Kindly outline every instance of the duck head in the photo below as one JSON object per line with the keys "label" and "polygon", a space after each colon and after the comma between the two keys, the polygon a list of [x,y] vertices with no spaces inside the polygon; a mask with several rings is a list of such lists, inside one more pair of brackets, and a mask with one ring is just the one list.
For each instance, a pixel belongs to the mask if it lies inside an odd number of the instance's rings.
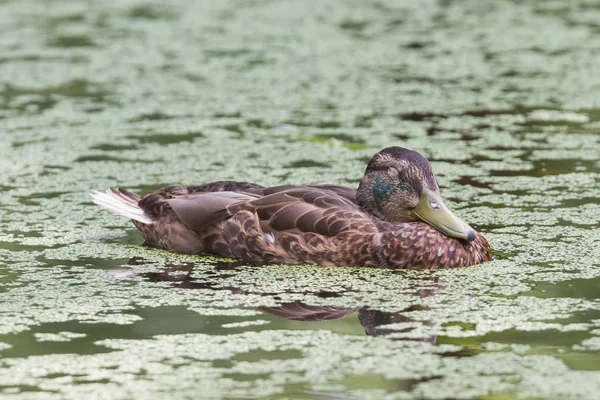
{"label": "duck head", "polygon": [[476,236],[475,231],[468,225],[451,212],[445,204],[440,194],[439,188],[430,162],[417,152],[400,147],[388,147],[375,155],[369,163],[362,180],[357,191],[357,202],[364,209],[373,215],[385,221],[396,223],[419,221],[426,222],[447,236],[472,241]]}

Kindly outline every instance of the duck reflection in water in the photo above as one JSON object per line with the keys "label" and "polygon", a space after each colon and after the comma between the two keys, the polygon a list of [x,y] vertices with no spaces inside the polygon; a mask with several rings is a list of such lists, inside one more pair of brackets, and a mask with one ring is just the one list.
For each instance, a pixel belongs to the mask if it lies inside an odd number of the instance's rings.
{"label": "duck reflection in water", "polygon": [[[390,312],[377,310],[366,307],[345,307],[314,305],[308,305],[298,300],[275,307],[259,307],[258,310],[290,321],[313,322],[317,323],[345,318],[354,313],[358,312],[358,319],[368,336],[383,336],[388,335],[393,340],[408,340],[428,342],[432,344],[436,344],[437,336],[433,335],[416,335],[406,334],[414,329],[415,325],[426,325],[434,328],[438,323],[414,320],[405,314],[426,308],[421,305],[413,304],[398,312]],[[263,295],[269,297],[277,296],[275,292],[269,294],[254,292],[238,288],[215,285],[218,281],[210,282],[197,280],[191,275],[195,265],[191,263],[173,264],[168,263],[158,272],[152,272],[139,274],[152,282],[173,282],[175,288],[225,290],[235,294],[244,294]],[[427,288],[415,288],[414,295],[419,298],[423,298],[436,295],[437,290],[442,288],[438,281],[438,277],[426,276],[415,281],[425,287],[425,279]],[[233,276],[232,272],[240,265],[234,262],[219,262],[216,266],[216,271],[221,273],[218,278]],[[129,266],[108,271],[112,276],[127,278],[138,276]],[[129,260],[128,265],[145,265],[149,262],[137,256]],[[320,292],[304,292],[319,296]],[[326,295],[320,297],[333,297],[328,291]]]}
{"label": "duck reflection in water", "polygon": [[[260,307],[259,310],[290,320],[308,322],[320,322],[339,319],[346,317],[355,312],[358,312],[358,318],[367,335],[372,336],[383,336],[403,333],[412,329],[411,327],[395,327],[391,324],[403,324],[415,321],[403,314],[413,311],[418,310],[419,306],[411,306],[399,312],[387,312],[360,307],[349,308],[326,306],[313,306],[307,305],[301,302],[292,302],[276,307]],[[437,336],[419,337],[406,337],[390,337],[396,340],[412,340],[428,342],[432,344],[436,344]]]}

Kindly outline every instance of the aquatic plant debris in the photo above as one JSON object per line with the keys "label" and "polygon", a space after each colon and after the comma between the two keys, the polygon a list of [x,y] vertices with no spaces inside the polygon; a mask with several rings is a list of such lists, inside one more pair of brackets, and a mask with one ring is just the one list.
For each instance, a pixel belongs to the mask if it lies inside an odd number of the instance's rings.
{"label": "aquatic plant debris", "polygon": [[[503,1],[347,2],[170,2],[166,5],[134,1],[85,2],[1,1],[0,6],[0,216],[0,396],[7,399],[158,398],[166,396],[185,398],[323,398],[595,398],[600,388],[600,257],[599,238],[600,124],[598,7],[588,1],[511,2]],[[250,267],[229,260],[178,255],[143,247],[134,226],[93,207],[88,192],[119,185],[144,193],[161,186],[235,179],[271,185],[333,183],[357,185],[369,157],[390,144],[413,148],[432,160],[444,197],[454,211],[487,237],[497,253],[494,262],[459,270],[405,271],[287,266]]]}

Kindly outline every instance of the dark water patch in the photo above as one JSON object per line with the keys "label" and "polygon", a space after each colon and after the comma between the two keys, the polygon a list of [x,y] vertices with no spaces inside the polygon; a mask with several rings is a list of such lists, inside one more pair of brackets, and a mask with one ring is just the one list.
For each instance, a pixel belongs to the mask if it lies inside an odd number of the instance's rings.
{"label": "dark water patch", "polygon": [[[223,328],[222,325],[242,320],[248,317],[214,316],[204,316],[189,310],[184,306],[139,307],[132,313],[143,318],[131,324],[122,325],[111,323],[86,323],[85,320],[41,324],[27,331],[16,334],[8,334],[0,335],[1,341],[15,346],[1,351],[3,357],[23,357],[37,355],[74,353],[79,354],[95,354],[115,351],[94,343],[98,341],[108,339],[150,339],[153,335],[195,333],[222,334],[231,333],[231,329]],[[57,334],[64,332],[79,334],[74,338],[65,337],[69,341],[41,340],[35,336],[47,334]],[[158,325],[155,321],[162,321]]]}
{"label": "dark water patch", "polygon": [[457,183],[461,185],[466,185],[474,187],[481,188],[491,189],[493,185],[490,183],[481,182],[472,177],[468,176],[463,176],[458,179],[453,180],[452,182]]}
{"label": "dark water patch", "polygon": [[238,111],[234,111],[236,112],[217,112],[213,114],[213,117],[216,118],[240,118],[242,117],[242,113]]}
{"label": "dark water patch", "polygon": [[436,126],[431,126],[427,128],[426,127],[426,132],[427,136],[434,136],[440,132],[443,132],[447,130],[440,128]]}
{"label": "dark water patch", "polygon": [[54,47],[70,48],[79,47],[95,47],[96,43],[87,35],[60,35],[50,38],[48,41],[48,45]]}
{"label": "dark water patch", "polygon": [[[594,160],[568,159],[547,159],[543,160],[532,160],[533,168],[526,170],[492,170],[488,173],[492,176],[501,176],[505,177],[518,176],[528,176],[537,177],[557,175],[567,174],[575,172],[579,172],[583,171],[588,172],[597,172],[599,169]],[[527,155],[520,157],[526,159]]]}
{"label": "dark water patch", "polygon": [[174,10],[163,5],[146,3],[144,4],[136,5],[129,10],[127,14],[128,18],[141,19],[153,20],[166,19],[174,19],[177,15]]}
{"label": "dark water patch", "polygon": [[533,108],[520,106],[515,106],[514,108],[510,108],[494,110],[476,109],[468,110],[454,114],[444,114],[429,112],[420,112],[402,113],[397,115],[398,118],[403,120],[418,121],[423,121],[440,119],[444,119],[453,116],[465,116],[477,118],[482,118],[490,116],[507,115],[517,115],[524,114],[533,110]]}
{"label": "dark water patch", "polygon": [[30,231],[16,230],[12,230],[5,233],[11,234],[16,237],[20,238],[27,237],[34,237],[38,238],[43,237],[43,234],[39,231]]}
{"label": "dark water patch", "polygon": [[416,50],[420,50],[430,46],[434,43],[431,42],[421,41],[412,41],[408,43],[401,46],[406,49]]}
{"label": "dark water patch", "polygon": [[228,260],[226,261],[222,259],[215,261],[214,264],[214,270],[217,271],[235,271],[241,268],[246,268],[246,265],[242,262],[238,260]]}
{"label": "dark water patch", "polygon": [[[528,292],[520,293],[520,296],[528,296],[540,298],[576,298],[590,300],[600,299],[600,278],[594,278],[590,279],[578,279],[556,282],[539,282],[531,281],[528,283],[534,287]],[[559,272],[567,272],[565,271],[561,271],[559,267]]]}
{"label": "dark water patch", "polygon": [[522,74],[523,73],[515,69],[510,68],[499,73],[498,76],[507,78],[516,77]]}
{"label": "dark water patch", "polygon": [[[241,135],[245,133],[243,129],[240,124],[227,124],[225,125],[219,125],[219,128]],[[242,136],[237,136],[240,137]]]}
{"label": "dark water patch", "polygon": [[[572,128],[580,128],[588,122],[567,120],[565,119],[556,118],[556,119],[543,120],[539,119],[533,119],[523,122],[519,123],[519,125],[525,128],[540,127],[549,127],[564,126]],[[531,129],[528,130],[531,132]]]}
{"label": "dark water patch", "polygon": [[[544,322],[550,322],[548,323],[558,322],[564,324],[581,324],[592,323],[592,327],[589,329],[593,329],[597,328],[594,322],[600,319],[600,309],[583,309],[585,310],[571,312],[571,314],[563,318],[556,320],[544,320]],[[566,334],[577,332],[589,334],[588,330],[579,330],[577,331],[569,331],[563,332]]]}
{"label": "dark water patch", "polygon": [[112,151],[118,151],[131,150],[135,149],[135,147],[130,145],[120,145],[107,143],[104,143],[96,145],[90,147],[91,150]]}
{"label": "dark water patch", "polygon": [[[443,162],[456,165],[475,165],[479,162],[484,161],[502,161],[502,158],[493,158],[488,155],[484,154],[472,154],[469,158],[465,159],[441,158],[429,157],[429,161],[434,162]],[[437,174],[442,176],[445,174],[441,171]]]}
{"label": "dark water patch", "polygon": [[208,80],[207,78],[197,73],[186,72],[183,75],[184,78],[191,82],[197,83],[200,82],[207,82]]}
{"label": "dark water patch", "polygon": [[16,252],[23,251],[29,251],[33,252],[38,251],[42,251],[48,249],[56,249],[63,248],[67,246],[67,244],[43,245],[31,245],[23,244],[16,242],[0,241],[0,249],[3,249]]}
{"label": "dark water patch", "polygon": [[[59,354],[97,354],[109,352],[113,350],[94,344],[94,341],[103,339],[107,337],[121,338],[129,335],[123,334],[125,330],[121,327],[113,324],[96,324],[90,325],[77,322],[65,322],[61,323],[47,323],[40,326],[34,327],[30,330],[16,334],[6,335],[0,335],[0,341],[13,345],[13,347],[1,351],[2,358],[24,357],[40,355]],[[85,337],[76,337],[68,339],[64,341],[48,340],[38,340],[35,334],[57,334],[60,332],[70,332],[74,333],[85,334]],[[90,329],[93,325],[94,329]]]}
{"label": "dark water patch", "polygon": [[27,394],[34,393],[47,393],[51,394],[54,393],[58,394],[58,390],[55,390],[47,388],[41,389],[40,387],[31,385],[12,385],[0,385],[0,389],[2,393],[6,393],[8,395],[19,393]]}
{"label": "dark water patch", "polygon": [[156,162],[157,160],[130,159],[122,157],[117,157],[105,155],[90,155],[86,156],[81,156],[74,160],[74,162],[104,162],[113,161],[121,163],[149,162]]}
{"label": "dark water patch", "polygon": [[17,186],[13,186],[5,185],[0,184],[0,192],[6,192],[17,189],[19,188]]}
{"label": "dark water patch", "polygon": [[365,149],[369,147],[364,139],[341,133],[329,133],[327,134],[315,134],[308,136],[301,136],[297,139],[304,141],[320,143],[334,141],[338,141],[343,142],[346,147],[352,150],[361,150]]}
{"label": "dark water patch", "polygon": [[330,168],[331,166],[330,164],[314,161],[315,160],[303,159],[305,160],[300,160],[292,162],[286,165],[285,164],[285,168],[316,168],[314,167],[321,168]]}
{"label": "dark water patch", "polygon": [[32,144],[44,143],[48,143],[53,141],[49,138],[40,138],[42,139],[38,139],[19,141],[13,141],[12,143],[12,147],[14,148],[18,148]]}
{"label": "dark water patch", "polygon": [[[231,368],[236,364],[242,362],[249,362],[247,363],[258,362],[264,360],[272,360],[270,361],[281,360],[300,359],[304,357],[300,350],[291,349],[287,350],[273,350],[271,351],[258,349],[257,349],[239,353],[232,357],[227,359],[217,359],[211,362],[215,368],[227,369]],[[242,377],[247,374],[235,374],[235,376]]]}
{"label": "dark water patch", "polygon": [[590,119],[590,121],[600,121],[600,108],[585,108],[587,109],[582,109],[578,110],[578,112],[585,113]]}
{"label": "dark water patch", "polygon": [[238,68],[238,70],[243,71],[249,71],[257,67],[260,67],[266,64],[272,63],[274,61],[273,59],[269,59],[261,56],[256,56],[245,60]]}
{"label": "dark water patch", "polygon": [[554,175],[565,174],[575,172],[600,172],[596,160],[572,159],[548,159],[544,160],[534,160],[533,162],[535,170],[539,170],[545,175]]}
{"label": "dark water patch", "polygon": [[397,134],[393,134],[393,137],[397,138],[403,141],[406,141],[410,139],[410,135],[408,134],[403,134],[399,133]]}
{"label": "dark water patch", "polygon": [[349,20],[345,20],[347,21],[344,21],[339,25],[342,30],[347,30],[360,32],[364,30],[369,24],[369,22],[367,21]]}
{"label": "dark water patch", "polygon": [[74,24],[78,24],[85,21],[85,15],[78,13],[72,13],[74,14],[69,14],[50,17],[48,16],[44,16],[44,19],[40,18],[51,30],[59,26],[61,26],[76,23]]}
{"label": "dark water patch", "polygon": [[8,63],[25,62],[41,62],[45,61],[50,62],[59,62],[73,64],[79,64],[88,62],[90,60],[86,57],[81,55],[68,55],[56,56],[42,55],[33,54],[29,55],[25,55],[10,57],[0,57],[0,64]]}
{"label": "dark water patch", "polygon": [[[434,375],[426,378],[418,379],[396,379],[388,378],[375,374],[366,373],[357,375],[349,375],[340,380],[333,381],[332,384],[342,385],[347,390],[383,390],[386,394],[391,394],[393,399],[395,393],[409,392],[416,388],[419,384],[441,379],[442,375]],[[355,400],[359,398],[351,397],[342,393],[314,392],[307,392],[320,395],[314,399],[324,400],[328,398],[333,400],[334,399]]]}
{"label": "dark water patch", "polygon": [[339,24],[339,28],[344,32],[345,32],[351,37],[357,39],[365,39],[368,37],[365,33],[366,28],[369,26],[369,22],[360,20],[345,20]]}
{"label": "dark water patch", "polygon": [[[233,373],[226,373],[222,375],[227,379],[230,379],[237,382],[254,382],[258,380],[266,380],[270,377],[270,373],[249,373],[245,374]],[[294,358],[300,358],[298,357],[291,357]]]}
{"label": "dark water patch", "polygon": [[[519,253],[515,251],[508,251],[496,249],[492,248],[491,251],[493,255],[493,259],[496,260],[502,260],[511,258],[517,255]],[[477,230],[484,229],[483,225],[473,225],[473,227]],[[498,228],[502,228],[504,226],[498,226]]]}
{"label": "dark water patch", "polygon": [[44,199],[48,199],[57,198],[70,192],[63,192],[60,191],[56,192],[51,192],[37,193],[26,196],[19,197],[19,203],[30,206],[38,206],[42,203],[38,200]]}
{"label": "dark water patch", "polygon": [[126,138],[135,140],[143,144],[151,143],[155,143],[163,145],[175,144],[180,143],[191,142],[198,138],[205,137],[201,132],[188,132],[190,133],[174,134],[151,134],[130,136],[126,136]]}
{"label": "dark water patch", "polygon": [[[243,331],[264,329],[265,325],[246,325],[228,327],[223,325],[242,323],[249,321],[249,316],[209,315],[202,315],[187,309],[187,306],[161,306],[136,309],[133,313],[143,318],[143,319],[134,323],[131,327],[133,332],[140,338],[149,338],[156,335],[170,335],[192,333],[201,333],[211,335],[225,335],[233,333],[239,333]],[[258,317],[250,317],[251,321]],[[157,325],[155,321],[162,321]]]}
{"label": "dark water patch", "polygon": [[452,322],[447,322],[442,324],[443,327],[452,327],[456,326],[459,327],[464,331],[474,331],[476,328],[476,324],[472,323],[467,323],[459,321],[450,321]]}
{"label": "dark water patch", "polygon": [[515,107],[515,108],[492,110],[478,109],[468,110],[458,114],[458,115],[463,116],[468,116],[477,118],[481,118],[490,116],[505,115],[509,115],[522,114],[526,112],[531,110],[530,108],[520,107]]}
{"label": "dark water patch", "polygon": [[402,120],[415,121],[419,122],[427,120],[447,118],[449,115],[426,112],[422,113],[414,112],[409,113],[404,113],[398,114],[398,118]]}
{"label": "dark water patch", "polygon": [[[598,204],[598,197],[578,197],[580,198],[575,198],[560,200],[559,205],[560,203],[560,208],[574,208],[589,204]],[[555,187],[553,188],[566,191],[571,189],[568,187]],[[599,220],[600,222],[600,217]]]}
{"label": "dark water patch", "polygon": [[47,199],[56,198],[68,193],[70,192],[61,191],[57,191],[55,192],[51,192],[37,193],[30,195],[27,196],[27,198],[34,199]]}
{"label": "dark water patch", "polygon": [[[430,84],[434,84],[439,81],[431,77],[423,76],[414,76],[403,75],[399,76],[392,76],[389,78],[392,82],[397,83],[415,83]],[[456,83],[449,80],[445,80],[444,83]]]}
{"label": "dark water patch", "polygon": [[[461,349],[456,351],[445,352],[440,354],[442,357],[463,358],[472,357],[482,353],[477,349],[465,346]],[[438,342],[435,344],[458,344],[451,341],[446,341],[444,337],[438,337]]]}
{"label": "dark water patch", "polygon": [[527,148],[516,146],[495,145],[490,146],[486,147],[488,150],[497,151],[511,151],[522,150],[527,151],[530,155],[532,151],[532,149],[531,148]]}
{"label": "dark water patch", "polygon": [[[3,89],[0,93],[0,97],[4,99],[5,103],[9,103],[9,108],[27,111],[29,106],[34,105],[38,107],[38,112],[52,107],[59,101],[53,96],[57,95],[72,98],[89,98],[95,101],[105,101],[109,93],[96,84],[82,79],[75,79],[56,86],[42,89],[28,88],[19,87],[11,85],[5,85]],[[10,107],[10,103],[19,99],[22,96],[33,96],[33,98],[24,102],[18,102],[18,105]]]}
{"label": "dark water patch", "polygon": [[[57,258],[52,258],[42,255],[34,259],[48,265],[58,266],[62,269],[72,275],[80,274],[84,274],[86,273],[79,268],[83,267],[91,269],[96,269],[105,270],[118,267],[124,265],[128,259],[120,258],[83,257],[81,257],[76,260]],[[69,270],[74,267],[74,270]]]}
{"label": "dark water patch", "polygon": [[235,58],[245,56],[252,54],[251,50],[247,49],[239,48],[241,49],[216,49],[204,50],[204,53],[207,58]]}
{"label": "dark water patch", "polygon": [[363,128],[368,128],[372,127],[374,119],[378,116],[374,114],[370,114],[368,115],[360,115],[355,117],[354,120],[354,127]]}
{"label": "dark water patch", "polygon": [[560,359],[571,369],[583,371],[595,371],[600,370],[600,354],[591,352],[585,353],[574,351],[571,349],[590,337],[589,333],[585,331],[575,331],[563,332],[553,329],[538,331],[523,331],[512,329],[499,332],[492,332],[476,339],[479,343],[492,342],[513,345],[528,345],[532,347],[528,350],[528,354],[545,354]]}
{"label": "dark water patch", "polygon": [[[143,246],[143,241],[137,229],[129,222],[125,222],[125,220],[122,220],[123,224],[116,226],[107,225],[106,228],[109,229],[117,229],[121,230],[124,228],[127,230],[124,236],[101,239],[103,243],[124,245],[139,246],[142,251],[147,250],[147,248]],[[104,212],[96,207],[96,212],[99,213]],[[96,205],[90,202],[90,206],[94,206]],[[111,261],[110,259],[105,261]]]}
{"label": "dark water patch", "polygon": [[492,176],[497,177],[505,177],[528,176],[542,176],[538,171],[531,169],[533,170],[492,170],[488,173]]}
{"label": "dark water patch", "polygon": [[339,108],[337,104],[331,101],[327,100],[319,100],[314,104],[320,109],[328,111],[331,111],[335,110]]}
{"label": "dark water patch", "polygon": [[554,354],[555,357],[562,360],[566,366],[574,370],[585,371],[596,371],[600,370],[600,355],[596,352],[571,352],[565,350],[564,353]]}
{"label": "dark water patch", "polygon": [[66,171],[71,169],[71,167],[59,165],[47,165],[43,168],[49,172],[54,172],[56,173],[60,171]]}
{"label": "dark water patch", "polygon": [[262,119],[258,118],[252,118],[254,119],[250,119],[246,120],[246,126],[253,128],[266,129],[271,129],[272,125],[266,121]]}
{"label": "dark water patch", "polygon": [[466,133],[462,133],[459,140],[467,142],[476,140],[480,139],[480,136],[478,136]]}
{"label": "dark water patch", "polygon": [[337,292],[325,291],[317,291],[319,292],[314,292],[315,296],[322,298],[333,298],[342,297],[342,294]]}
{"label": "dark water patch", "polygon": [[304,356],[300,350],[277,350],[273,351],[259,350],[252,350],[247,352],[239,354],[231,359],[231,361],[238,362],[253,362],[263,360],[282,360],[298,358],[302,358]]}
{"label": "dark water patch", "polygon": [[332,120],[306,121],[295,119],[296,120],[288,120],[283,123],[286,124],[301,127],[313,127],[325,129],[330,129],[341,128],[342,124],[338,121]]}
{"label": "dark water patch", "polygon": [[180,116],[173,115],[169,115],[161,112],[152,112],[150,113],[143,113],[129,120],[129,122],[136,122],[147,121],[166,120],[170,119],[179,118]]}

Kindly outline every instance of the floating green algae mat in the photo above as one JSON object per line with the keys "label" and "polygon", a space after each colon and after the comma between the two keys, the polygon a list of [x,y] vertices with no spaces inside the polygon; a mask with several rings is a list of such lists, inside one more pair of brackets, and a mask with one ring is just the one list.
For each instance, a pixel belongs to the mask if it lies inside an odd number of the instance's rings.
{"label": "floating green algae mat", "polygon": [[[134,1],[74,2],[16,1],[0,1],[0,392],[2,399],[160,398],[401,399],[476,398],[480,399],[595,398],[600,390],[600,98],[599,7],[592,1],[357,1],[173,1],[163,4]],[[237,179],[267,184],[357,183],[371,154],[393,144],[418,150],[432,161],[445,197],[455,211],[490,240],[498,256],[489,264],[451,271],[403,271],[297,266],[250,267],[226,260],[178,255],[145,248],[132,225],[93,206],[88,192],[116,185],[146,193],[159,186]]]}

